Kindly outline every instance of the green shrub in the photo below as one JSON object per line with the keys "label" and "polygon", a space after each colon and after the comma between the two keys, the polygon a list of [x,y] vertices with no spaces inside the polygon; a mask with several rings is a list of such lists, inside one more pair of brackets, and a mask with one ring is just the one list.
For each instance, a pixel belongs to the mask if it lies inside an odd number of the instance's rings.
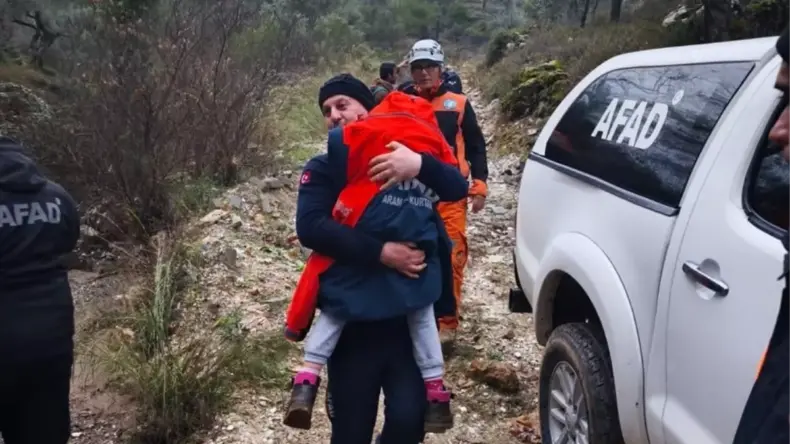
{"label": "green shrub", "polygon": [[503,59],[507,51],[508,44],[517,42],[519,38],[519,34],[513,30],[501,30],[494,35],[489,44],[485,60],[485,66],[491,67]]}
{"label": "green shrub", "polygon": [[528,115],[533,115],[537,117],[546,117],[564,97],[567,87],[567,75],[557,60],[526,68],[516,75],[513,82],[515,86],[502,100],[501,107],[504,115],[512,121]]}
{"label": "green shrub", "polygon": [[517,85],[512,82],[524,68],[554,60],[560,62],[568,76],[567,90],[601,63],[614,56],[629,52],[666,46],[668,41],[673,42],[673,32],[656,23],[640,21],[622,24],[602,24],[584,28],[560,26],[550,26],[532,29],[516,50],[509,54],[491,70],[489,82],[483,86],[483,92],[490,97],[504,97]]}

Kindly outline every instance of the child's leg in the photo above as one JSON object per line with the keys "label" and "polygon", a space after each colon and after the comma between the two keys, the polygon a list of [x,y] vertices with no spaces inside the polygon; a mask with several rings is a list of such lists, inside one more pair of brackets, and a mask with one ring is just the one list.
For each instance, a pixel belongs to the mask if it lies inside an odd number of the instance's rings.
{"label": "child's leg", "polygon": [[311,329],[306,340],[304,350],[304,362],[302,367],[297,374],[294,381],[295,384],[305,383],[316,384],[322,369],[326,364],[328,359],[334,351],[345,323],[325,313],[321,313]]}
{"label": "child's leg", "polygon": [[304,364],[294,377],[291,392],[291,396],[287,406],[283,423],[288,426],[301,429],[310,429],[311,425],[312,412],[315,402],[320,382],[320,373],[338,342],[344,323],[326,314],[322,313],[312,327],[305,344],[305,360]]}
{"label": "child's leg", "polygon": [[431,433],[442,433],[453,427],[454,422],[452,413],[450,408],[451,394],[445,387],[443,381],[444,364],[438,327],[434,316],[433,305],[409,314],[408,321],[416,361],[424,379],[428,403],[425,415],[424,431]]}
{"label": "child's leg", "polygon": [[[407,316],[414,349],[415,358],[425,383],[429,398],[432,398],[445,391],[443,383],[444,364],[439,334],[432,304],[424,308],[411,313]],[[449,400],[449,396],[442,396],[442,401]]]}

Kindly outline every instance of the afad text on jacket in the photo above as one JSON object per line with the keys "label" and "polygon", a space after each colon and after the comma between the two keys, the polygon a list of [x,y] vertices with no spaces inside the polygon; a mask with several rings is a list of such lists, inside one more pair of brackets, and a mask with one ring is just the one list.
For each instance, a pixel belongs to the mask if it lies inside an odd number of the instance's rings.
{"label": "afad text on jacket", "polygon": [[0,137],[0,364],[46,358],[73,351],[74,310],[67,272],[61,257],[72,251],[79,236],[79,218],[73,198],[59,185],[46,179],[39,171],[35,164],[15,141],[6,137]]}

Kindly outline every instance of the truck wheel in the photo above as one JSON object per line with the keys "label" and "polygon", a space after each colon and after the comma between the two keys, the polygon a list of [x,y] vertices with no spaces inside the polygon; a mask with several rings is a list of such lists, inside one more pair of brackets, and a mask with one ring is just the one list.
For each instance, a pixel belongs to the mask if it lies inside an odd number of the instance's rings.
{"label": "truck wheel", "polygon": [[545,349],[540,372],[539,389],[539,402],[541,431],[543,444],[587,443],[592,444],[617,444],[623,442],[618,416],[614,384],[608,352],[602,340],[597,339],[603,335],[589,324],[572,323],[559,326],[552,332]]}

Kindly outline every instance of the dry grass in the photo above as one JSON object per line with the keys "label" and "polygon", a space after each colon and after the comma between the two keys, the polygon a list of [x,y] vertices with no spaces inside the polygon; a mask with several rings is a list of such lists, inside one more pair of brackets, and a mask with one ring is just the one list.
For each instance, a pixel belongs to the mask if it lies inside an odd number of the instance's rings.
{"label": "dry grass", "polygon": [[292,348],[279,334],[252,336],[240,326],[240,317],[231,314],[218,319],[214,325],[197,329],[201,334],[181,333],[185,301],[200,289],[199,275],[194,269],[195,255],[177,238],[169,239],[161,237],[158,242],[149,285],[134,295],[128,295],[127,309],[118,311],[110,329],[99,346],[95,346],[91,355],[92,363],[105,370],[120,391],[131,396],[135,404],[138,428],[132,442],[143,444],[176,444],[188,441],[195,432],[209,428],[218,414],[228,407],[234,392],[240,388],[266,388],[285,385],[287,378],[286,360]]}
{"label": "dry grass", "polygon": [[270,140],[283,149],[288,159],[296,163],[303,163],[315,154],[315,144],[321,142],[326,137],[326,127],[317,103],[318,90],[325,81],[334,75],[345,72],[351,73],[370,86],[378,75],[379,62],[387,59],[379,56],[363,45],[354,49],[348,59],[333,66],[322,66],[295,77],[294,81],[275,89],[260,125],[275,135]]}
{"label": "dry grass", "polygon": [[44,73],[32,66],[25,64],[7,63],[5,64],[0,64],[0,83],[7,82],[38,89],[50,89],[54,88],[54,77]]}

